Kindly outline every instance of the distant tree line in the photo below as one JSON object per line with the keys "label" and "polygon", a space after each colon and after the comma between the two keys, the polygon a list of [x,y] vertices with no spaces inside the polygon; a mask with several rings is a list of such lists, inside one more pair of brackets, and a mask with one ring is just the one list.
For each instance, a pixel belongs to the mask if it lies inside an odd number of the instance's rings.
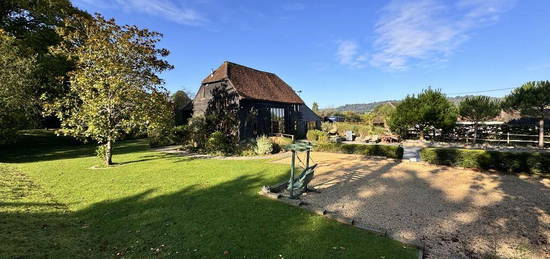
{"label": "distant tree line", "polygon": [[[346,122],[355,123],[370,124],[374,121],[382,121],[389,126],[392,132],[400,135],[405,136],[411,131],[417,132],[420,140],[424,140],[427,135],[431,135],[431,139],[435,138],[436,132],[448,133],[455,129],[457,120],[460,116],[464,120],[472,122],[473,132],[473,143],[477,142],[480,123],[496,118],[502,111],[511,112],[518,112],[524,116],[538,119],[538,147],[544,147],[544,122],[550,113],[550,81],[530,81],[515,89],[503,98],[499,98],[484,96],[470,96],[450,98],[439,90],[429,88],[416,95],[409,95],[404,99],[400,101],[380,103],[369,112],[360,113],[351,111],[342,111],[331,109],[318,110],[316,113],[321,116],[342,116]],[[318,109],[318,104],[314,103],[313,107]]]}
{"label": "distant tree line", "polygon": [[545,117],[550,108],[550,81],[534,81],[526,83],[515,89],[501,101],[487,96],[474,96],[465,98],[456,106],[447,99],[441,91],[429,89],[416,96],[414,95],[407,96],[404,100],[397,105],[395,113],[391,117],[390,123],[392,131],[405,135],[407,131],[413,129],[417,131],[421,140],[431,130],[435,135],[435,130],[448,131],[454,128],[458,115],[467,120],[473,122],[474,134],[474,143],[476,143],[478,127],[480,123],[494,118],[499,115],[501,110],[510,111],[519,111],[522,115],[535,118],[539,120],[538,127],[539,133],[538,146],[542,148],[544,145],[544,123]]}

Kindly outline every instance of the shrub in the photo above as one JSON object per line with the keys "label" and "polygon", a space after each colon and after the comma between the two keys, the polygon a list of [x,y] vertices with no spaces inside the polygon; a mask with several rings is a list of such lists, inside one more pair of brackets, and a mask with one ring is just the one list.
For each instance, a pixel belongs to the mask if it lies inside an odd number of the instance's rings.
{"label": "shrub", "polygon": [[506,152],[462,149],[448,148],[423,148],[420,153],[421,159],[429,163],[440,165],[459,166],[469,168],[484,169],[482,170],[494,169],[503,172],[517,173],[540,174],[547,176],[550,175],[550,153],[526,152]]}
{"label": "shrub", "polygon": [[323,143],[329,142],[329,136],[327,132],[325,132],[318,130],[309,130],[306,135],[306,138],[310,141],[318,142]]}
{"label": "shrub", "polygon": [[400,159],[403,157],[403,149],[401,146],[389,145],[375,145],[353,144],[327,143],[319,143],[314,146],[314,151],[333,152],[340,153],[353,154],[357,154],[369,156],[384,156],[384,157]]}
{"label": "shrub", "polygon": [[179,144],[186,144],[189,140],[191,134],[189,125],[182,125],[174,127],[174,141]]}
{"label": "shrub", "polygon": [[282,151],[286,151],[286,146],[292,144],[293,142],[294,141],[290,138],[284,137],[270,137],[270,139],[273,145],[273,153],[278,153]]}
{"label": "shrub", "polygon": [[225,155],[232,154],[234,150],[234,147],[231,142],[222,132],[216,131],[210,135],[210,136],[207,141],[206,146],[206,150],[208,153],[220,155]]}
{"label": "shrub", "polygon": [[331,133],[335,132],[336,129],[335,128],[331,122],[322,122],[321,125],[321,130],[325,132]]}
{"label": "shrub", "polygon": [[271,141],[268,137],[264,136],[263,136],[256,138],[256,144],[255,153],[259,155],[263,155],[270,154],[273,150],[273,145]]}
{"label": "shrub", "polygon": [[195,117],[191,119],[189,126],[189,141],[192,147],[199,150],[203,150],[205,147],[209,136],[208,133],[208,129],[206,121],[204,117]]}

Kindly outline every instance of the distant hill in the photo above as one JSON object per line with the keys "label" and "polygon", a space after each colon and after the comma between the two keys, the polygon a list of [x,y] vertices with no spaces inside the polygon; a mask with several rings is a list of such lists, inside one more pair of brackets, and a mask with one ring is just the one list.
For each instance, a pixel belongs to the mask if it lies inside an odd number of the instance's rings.
{"label": "distant hill", "polygon": [[[398,104],[401,100],[386,100],[388,101],[383,101],[367,103],[353,104],[348,104],[336,107],[337,108],[332,108],[320,109],[323,111],[332,111],[339,112],[350,111],[358,113],[362,113],[369,112],[373,111],[376,106],[389,102],[394,104]],[[466,96],[462,96],[450,97],[446,98],[451,102],[457,105],[464,99],[473,95],[468,95]],[[501,99],[503,98],[491,97],[494,99]]]}

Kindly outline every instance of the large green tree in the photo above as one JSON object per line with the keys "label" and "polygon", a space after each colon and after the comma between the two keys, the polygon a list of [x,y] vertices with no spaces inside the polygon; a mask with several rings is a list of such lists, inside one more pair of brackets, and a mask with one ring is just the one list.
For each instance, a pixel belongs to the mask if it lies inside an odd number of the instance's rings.
{"label": "large green tree", "polygon": [[473,97],[468,97],[461,101],[459,105],[459,112],[460,116],[472,122],[473,122],[474,131],[473,142],[475,144],[477,139],[477,135],[479,123],[493,118],[497,116],[500,112],[500,103],[496,100],[494,100],[487,96],[471,96]]}
{"label": "large green tree", "polygon": [[[61,36],[57,32],[58,28],[65,26],[64,20],[72,15],[79,15],[83,17],[90,17],[89,14],[74,7],[69,0],[8,0],[4,1],[0,1],[0,28],[15,39],[14,44],[18,46],[20,56],[34,59],[36,64],[32,77],[36,83],[27,94],[27,99],[33,99],[32,105],[34,105],[33,109],[40,109],[42,102],[65,94],[69,88],[66,80],[59,80],[59,78],[67,78],[67,72],[72,69],[72,64],[63,57],[49,51],[49,48],[59,45],[62,40]],[[35,121],[38,119],[35,115],[30,121]]]}
{"label": "large green tree", "polygon": [[15,135],[16,131],[27,126],[31,120],[29,118],[34,116],[37,112],[33,97],[29,98],[32,94],[32,89],[36,84],[33,75],[36,68],[36,59],[32,56],[22,55],[20,47],[15,43],[15,38],[6,34],[7,33],[0,28],[0,144],[15,141]]}
{"label": "large green tree", "polygon": [[516,110],[520,111],[522,115],[533,117],[539,119],[539,135],[538,146],[542,148],[544,145],[544,121],[547,110],[550,106],[550,81],[532,81],[524,84],[520,87],[513,90],[511,94],[507,95],[503,103],[503,107],[508,110]]}
{"label": "large green tree", "polygon": [[392,116],[390,123],[390,128],[395,132],[401,134],[405,134],[409,129],[414,128],[419,132],[419,138],[423,141],[426,132],[431,129],[433,130],[437,129],[448,130],[455,126],[457,115],[456,108],[452,103],[448,101],[444,94],[439,90],[428,89],[425,90],[417,96],[407,96],[404,101],[397,105],[395,113]]}
{"label": "large green tree", "polygon": [[164,129],[167,122],[173,121],[173,109],[169,101],[168,93],[163,86],[163,82],[157,74],[173,67],[161,58],[167,56],[169,52],[165,49],[158,49],[155,44],[160,40],[161,34],[129,25],[118,26],[113,19],[107,20],[97,14],[93,19],[83,18],[76,16],[66,19],[67,24],[59,31],[65,40],[55,51],[64,55],[75,64],[75,69],[70,74],[70,88],[68,94],[57,98],[55,102],[46,107],[61,120],[62,134],[93,139],[102,145],[104,152],[104,160],[107,165],[112,164],[112,144],[126,133],[138,131],[158,132]]}

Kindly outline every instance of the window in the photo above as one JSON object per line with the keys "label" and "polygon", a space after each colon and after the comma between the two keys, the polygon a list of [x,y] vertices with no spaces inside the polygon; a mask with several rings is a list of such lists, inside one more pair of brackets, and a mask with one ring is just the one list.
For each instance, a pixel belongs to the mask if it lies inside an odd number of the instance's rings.
{"label": "window", "polygon": [[307,125],[308,130],[311,130],[316,129],[316,121],[309,121],[308,120]]}
{"label": "window", "polygon": [[284,133],[284,124],[285,126],[284,119],[284,109],[282,108],[272,108],[270,109],[271,117],[271,132],[272,134],[279,133]]}

